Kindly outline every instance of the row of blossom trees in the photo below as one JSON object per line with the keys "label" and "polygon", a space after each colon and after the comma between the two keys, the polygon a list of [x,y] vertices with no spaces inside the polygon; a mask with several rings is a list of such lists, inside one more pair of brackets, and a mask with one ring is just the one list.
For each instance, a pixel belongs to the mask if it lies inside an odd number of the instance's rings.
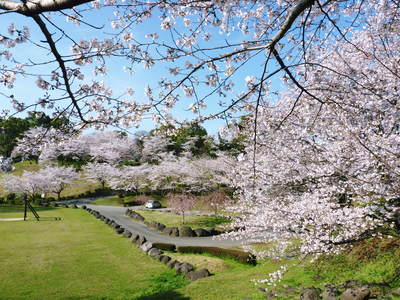
{"label": "row of blossom trees", "polygon": [[[102,188],[108,187],[114,190],[134,193],[154,191],[162,192],[179,191],[193,193],[216,191],[221,185],[225,186],[229,184],[226,174],[228,166],[232,164],[233,158],[223,153],[214,153],[213,157],[193,157],[192,151],[176,152],[177,147],[168,147],[174,144],[171,138],[159,134],[154,134],[133,138],[118,132],[104,132],[88,135],[66,134],[52,129],[34,128],[27,131],[14,150],[14,156],[33,157],[38,157],[40,162],[49,166],[37,172],[25,172],[21,178],[14,176],[9,176],[3,181],[9,192],[21,193],[16,183],[19,179],[28,181],[21,186],[34,186],[33,190],[24,190],[31,195],[36,195],[38,189],[42,193],[55,192],[59,198],[64,187],[54,190],[55,181],[61,178],[71,184],[76,178],[70,168],[53,167],[52,165],[59,164],[73,165],[82,170],[85,178],[101,185]],[[179,146],[182,151],[186,149],[184,144],[183,147]],[[184,141],[192,141],[185,136]],[[28,182],[37,181],[36,185]]]}
{"label": "row of blossom trees", "polygon": [[216,159],[209,158],[191,159],[184,157],[178,157],[171,155],[164,157],[160,163],[156,164],[145,163],[137,166],[119,166],[106,163],[90,163],[83,167],[86,178],[101,184],[103,187],[107,185],[114,190],[130,192],[149,191],[158,191],[162,192],[175,191],[180,191],[190,193],[194,193],[209,192],[217,190],[219,186],[228,186],[230,182],[227,176],[228,171],[234,164],[233,158],[222,154]]}
{"label": "row of blossom trees", "polygon": [[7,192],[22,195],[28,195],[32,200],[44,194],[52,193],[56,194],[58,199],[60,199],[61,194],[69,185],[74,184],[75,180],[80,178],[79,174],[72,168],[68,167],[62,167],[48,166],[36,172],[24,171],[22,176],[18,176],[9,174],[5,175],[1,180],[1,184]]}
{"label": "row of blossom trees", "polygon": [[[67,132],[51,128],[38,127],[27,130],[19,140],[12,153],[13,158],[20,157],[27,159],[32,158],[45,162],[50,161],[78,167],[89,162],[94,162],[114,164],[129,163],[135,162],[157,164],[167,156],[177,156],[216,157],[216,153],[220,149],[226,152],[230,151],[229,145],[230,141],[219,136],[218,142],[208,135],[204,128],[196,124],[187,124],[176,130],[174,134],[167,134],[165,129],[153,130],[150,134],[144,133],[139,133],[132,137],[116,131],[100,132],[92,134],[82,134],[78,132]],[[240,147],[232,143],[233,147]]]}

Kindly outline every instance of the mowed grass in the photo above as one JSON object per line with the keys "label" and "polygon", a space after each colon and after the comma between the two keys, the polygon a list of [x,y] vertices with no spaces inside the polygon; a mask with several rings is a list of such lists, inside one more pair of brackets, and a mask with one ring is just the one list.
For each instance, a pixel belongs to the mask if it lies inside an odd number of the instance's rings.
{"label": "mowed grass", "polygon": [[185,215],[185,221],[183,224],[183,219],[181,215],[173,214],[175,213],[166,212],[151,210],[138,210],[138,214],[139,213],[148,221],[155,221],[166,225],[170,227],[189,226],[194,228],[203,227],[201,228],[214,227],[222,227],[222,225],[230,223],[230,220],[225,218],[219,217],[200,216],[192,215]]}
{"label": "mowed grass", "polygon": [[[205,255],[173,253],[169,253],[173,258],[194,264],[198,268],[209,268],[213,276],[189,283],[162,264],[141,252],[126,239],[115,234],[113,230],[83,210],[59,208],[38,208],[38,212],[45,219],[39,222],[31,221],[0,222],[0,232],[2,239],[0,245],[0,300],[23,299],[77,299],[184,300],[239,300],[245,298],[256,300],[265,299],[265,293],[257,289],[266,285],[255,286],[253,280],[268,278],[268,274],[278,269],[283,264],[289,265],[289,270],[278,287],[269,287],[269,291],[277,295],[277,299],[298,299],[303,287],[315,286],[323,288],[326,283],[340,284],[348,280],[357,280],[380,287],[383,283],[392,288],[400,286],[399,268],[400,262],[400,240],[373,240],[363,243],[340,255],[324,257],[312,263],[308,260],[278,260],[266,259],[261,261],[255,266],[246,265],[230,260]],[[22,217],[22,207],[8,206],[0,206],[0,218]],[[53,221],[50,217],[61,217],[62,221]]]}
{"label": "mowed grass", "polygon": [[[41,208],[37,210],[44,220],[39,222],[32,220],[28,221],[0,222],[0,300],[21,299],[146,299],[151,296],[170,297],[167,295],[179,295],[173,290],[186,284],[185,280],[167,268],[162,264],[152,259],[132,245],[129,240],[118,235],[109,227],[86,212],[78,209],[50,208],[45,209]],[[0,206],[0,218],[21,217],[23,212],[22,207]],[[61,217],[62,221],[54,221],[51,217]]]}

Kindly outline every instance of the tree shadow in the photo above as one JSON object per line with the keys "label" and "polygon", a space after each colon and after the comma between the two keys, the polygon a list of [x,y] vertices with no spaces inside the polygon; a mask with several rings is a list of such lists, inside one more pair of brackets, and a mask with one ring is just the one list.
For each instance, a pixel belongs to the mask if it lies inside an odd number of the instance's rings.
{"label": "tree shadow", "polygon": [[136,300],[190,300],[190,298],[183,295],[179,293],[174,290],[169,290],[171,291],[167,291],[156,293],[152,295],[142,296],[135,299]]}

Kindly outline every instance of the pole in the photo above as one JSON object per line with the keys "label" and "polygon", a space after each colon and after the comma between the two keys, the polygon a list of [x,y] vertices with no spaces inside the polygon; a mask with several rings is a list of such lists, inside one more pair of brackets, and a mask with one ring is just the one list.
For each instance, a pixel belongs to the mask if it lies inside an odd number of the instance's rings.
{"label": "pole", "polygon": [[27,200],[27,196],[25,194],[23,200],[24,198],[24,221],[26,220],[27,216],[27,204],[28,204]]}

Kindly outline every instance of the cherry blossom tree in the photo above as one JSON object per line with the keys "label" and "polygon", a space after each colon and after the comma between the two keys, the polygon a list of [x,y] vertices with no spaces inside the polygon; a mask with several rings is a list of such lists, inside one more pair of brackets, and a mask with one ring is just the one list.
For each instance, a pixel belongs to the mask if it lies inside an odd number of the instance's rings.
{"label": "cherry blossom tree", "polygon": [[153,184],[148,177],[151,170],[151,166],[144,164],[137,166],[126,166],[119,168],[114,168],[110,174],[109,181],[110,187],[115,190],[120,190],[130,192],[138,192],[142,189],[148,188]]}
{"label": "cherry blossom tree", "polygon": [[229,185],[231,182],[227,175],[230,166],[233,166],[232,158],[225,156],[221,154],[217,159],[207,158],[195,159],[190,156],[177,157],[173,155],[166,157],[158,164],[145,167],[148,171],[147,178],[151,183],[148,187],[154,190],[165,191],[181,191],[187,193],[194,193],[215,191],[219,187],[222,185]]}
{"label": "cherry blossom tree", "polygon": [[220,191],[216,191],[209,194],[204,197],[204,200],[207,206],[214,211],[215,216],[217,216],[218,211],[227,207],[230,201],[230,198],[224,193]]}
{"label": "cherry blossom tree", "polygon": [[66,167],[49,166],[40,170],[39,173],[42,177],[47,179],[49,184],[48,192],[55,193],[57,196],[57,200],[60,200],[61,193],[70,185],[75,184],[73,183],[81,177],[73,168]]}
{"label": "cherry blossom tree", "polygon": [[[116,172],[116,167],[106,163],[100,163],[94,162],[92,163],[88,163],[88,164],[84,166],[83,170],[86,178],[91,181],[96,183],[100,183],[103,190],[108,182],[114,177],[115,177]],[[121,173],[116,173],[119,174]]]}
{"label": "cherry blossom tree", "polygon": [[12,153],[12,157],[17,157],[19,156],[25,159],[33,158],[38,159],[42,152],[46,149],[55,145],[68,138],[69,135],[64,131],[53,128],[35,127],[28,130],[23,134],[22,138],[17,140],[17,144]]}
{"label": "cherry blossom tree", "polygon": [[189,210],[193,209],[194,206],[196,201],[196,197],[191,194],[169,194],[168,197],[168,205],[171,209],[174,212],[182,215],[182,223],[185,223],[185,212],[189,211]]}
{"label": "cherry blossom tree", "polygon": [[[256,111],[262,98],[274,98],[275,89],[270,81],[274,76],[283,74],[307,95],[318,101],[318,97],[299,80],[302,75],[297,72],[297,66],[315,64],[309,52],[313,49],[327,48],[332,40],[346,41],[373,18],[397,17],[398,4],[394,1],[384,0],[365,1],[361,0],[335,1],[296,0],[278,1],[231,0],[227,1],[166,1],[162,0],[140,1],[61,0],[56,2],[41,0],[27,3],[5,0],[0,3],[0,13],[3,17],[14,15],[19,18],[18,25],[14,23],[3,26],[0,37],[2,62],[0,73],[0,83],[12,91],[1,94],[13,104],[15,111],[45,109],[53,112],[55,116],[66,116],[83,126],[94,125],[100,128],[108,124],[123,126],[137,124],[150,115],[158,122],[173,124],[179,119],[172,114],[174,106],[183,98],[192,99],[187,105],[196,120],[231,117],[239,110]],[[114,90],[103,80],[115,60],[124,63],[125,75],[133,74],[143,67],[149,69],[160,67],[158,84],[151,83],[144,88],[145,98],[132,87]],[[15,96],[12,90],[20,84],[23,78],[32,78],[42,96],[30,103]],[[220,108],[212,113],[206,108],[215,104],[216,97]],[[149,31],[144,37],[135,33],[137,28]],[[26,45],[36,50],[19,55]],[[104,14],[109,14],[111,22],[102,24]],[[81,36],[79,26],[85,29],[85,38]],[[154,21],[161,27],[154,31]],[[103,13],[101,18],[95,18],[99,13]]]}
{"label": "cherry blossom tree", "polygon": [[41,161],[59,161],[63,163],[70,163],[77,162],[82,165],[90,161],[96,161],[94,162],[116,164],[125,161],[139,161],[141,154],[141,150],[137,140],[117,132],[110,131],[112,132],[99,132],[94,134],[80,135],[74,135],[57,142],[48,145],[42,149],[39,157]]}
{"label": "cherry blossom tree", "polygon": [[141,156],[141,160],[145,162],[153,163],[157,163],[164,159],[164,157],[168,151],[168,146],[172,145],[172,141],[170,141],[168,137],[163,135],[157,134],[146,136],[142,138],[142,143],[143,143]]}
{"label": "cherry blossom tree", "polygon": [[40,194],[48,192],[50,190],[48,189],[49,185],[48,178],[43,176],[38,172],[34,172],[24,171],[22,175],[23,176],[19,176],[8,174],[2,177],[1,182],[2,186],[5,188],[6,192],[21,195],[26,195],[32,200],[39,196]]}
{"label": "cherry blossom tree", "polygon": [[247,122],[247,146],[231,176],[239,190],[238,197],[239,201],[233,210],[241,215],[233,224],[244,229],[230,235],[243,236],[259,242],[277,242],[279,255],[291,239],[301,240],[300,252],[307,254],[316,254],[337,252],[347,245],[375,236],[399,236],[400,232],[395,230],[396,223],[393,216],[399,208],[400,168],[399,160],[400,146],[400,116],[398,79],[400,67],[399,58],[400,41],[397,30],[400,24],[400,19],[390,13],[397,9],[386,3],[387,14],[371,16],[368,23],[364,24],[363,30],[345,40],[330,42],[329,47],[310,51],[307,56],[315,63],[307,66],[299,66],[298,70],[305,75],[301,83],[312,95],[292,84],[276,104],[266,103]]}

